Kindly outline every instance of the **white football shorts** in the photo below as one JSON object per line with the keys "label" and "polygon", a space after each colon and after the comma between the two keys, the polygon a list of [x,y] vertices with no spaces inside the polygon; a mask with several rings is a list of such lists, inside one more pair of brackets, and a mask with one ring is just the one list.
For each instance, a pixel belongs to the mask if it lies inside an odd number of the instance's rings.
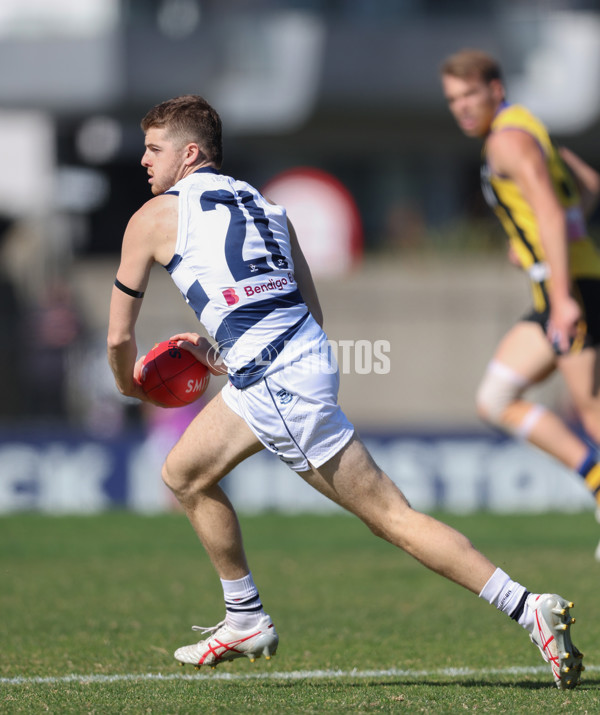
{"label": "white football shorts", "polygon": [[354,428],[337,403],[339,384],[339,370],[325,335],[311,317],[307,323],[284,349],[262,379],[242,390],[235,388],[229,381],[223,388],[222,395],[225,402],[236,414],[243,418],[265,447],[275,454],[294,471],[308,471],[311,466],[319,467],[339,452],[348,442],[354,433]]}

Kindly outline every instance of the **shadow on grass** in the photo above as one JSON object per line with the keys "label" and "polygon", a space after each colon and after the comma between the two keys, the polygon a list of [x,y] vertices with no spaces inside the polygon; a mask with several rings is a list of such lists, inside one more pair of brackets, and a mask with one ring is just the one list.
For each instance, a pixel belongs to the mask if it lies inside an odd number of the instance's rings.
{"label": "shadow on grass", "polygon": [[[357,682],[345,682],[338,680],[329,680],[325,679],[317,681],[307,678],[284,682],[276,680],[259,683],[267,688],[275,687],[292,689],[299,685],[305,686],[308,682],[312,688],[324,688],[333,689],[375,687],[380,688],[398,687],[407,688],[413,687],[418,688],[425,686],[433,687],[482,688],[499,689],[497,688],[532,690],[556,690],[555,685],[548,680],[540,681],[502,681],[481,679],[457,680],[421,680],[417,682],[413,679],[407,680],[398,679],[381,681],[377,680]],[[588,691],[600,689],[600,679],[586,679],[572,691],[564,691],[567,696],[569,692],[582,691]]]}

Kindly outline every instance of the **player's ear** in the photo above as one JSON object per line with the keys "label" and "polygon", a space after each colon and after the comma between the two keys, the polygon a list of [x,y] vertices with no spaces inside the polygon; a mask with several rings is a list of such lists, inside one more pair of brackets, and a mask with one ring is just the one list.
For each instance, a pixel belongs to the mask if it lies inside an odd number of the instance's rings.
{"label": "player's ear", "polygon": [[185,148],[185,152],[184,165],[191,166],[198,162],[202,154],[199,146],[195,143],[188,143]]}
{"label": "player's ear", "polygon": [[495,79],[490,81],[489,85],[492,91],[495,101],[500,102],[504,101],[505,95],[505,90],[502,81],[498,79]]}

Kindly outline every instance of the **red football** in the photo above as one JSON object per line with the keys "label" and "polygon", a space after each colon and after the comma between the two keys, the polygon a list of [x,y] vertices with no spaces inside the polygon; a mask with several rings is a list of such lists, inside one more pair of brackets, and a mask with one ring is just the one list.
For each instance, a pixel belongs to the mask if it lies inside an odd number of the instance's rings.
{"label": "red football", "polygon": [[144,360],[140,376],[140,383],[145,393],[155,402],[164,407],[178,407],[191,403],[200,397],[205,391],[209,383],[210,373],[206,367],[201,363],[189,352],[178,347],[177,340],[157,343],[148,353]]}

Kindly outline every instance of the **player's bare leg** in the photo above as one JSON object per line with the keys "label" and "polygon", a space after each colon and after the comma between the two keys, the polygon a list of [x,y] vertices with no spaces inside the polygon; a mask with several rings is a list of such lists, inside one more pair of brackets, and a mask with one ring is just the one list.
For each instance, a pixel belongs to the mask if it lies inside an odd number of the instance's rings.
{"label": "player's bare leg", "polygon": [[[485,374],[478,391],[477,400],[480,416],[498,427],[536,446],[561,462],[580,476],[597,501],[596,518],[600,522],[600,467],[597,447],[600,443],[600,349],[587,348],[580,352],[557,357],[539,325],[532,322],[523,321],[512,328],[501,342]],[[536,405],[522,397],[528,386],[541,381],[557,367],[561,371],[576,409],[582,420],[587,433],[594,441],[595,445],[590,445],[578,435],[557,415],[540,405]],[[600,542],[595,550],[595,558],[600,562]]]}
{"label": "player's bare leg", "polygon": [[[233,507],[217,482],[244,459],[262,449],[262,445],[243,421],[224,404],[220,392],[202,411],[186,430],[167,458],[163,471],[163,478],[179,500],[216,570],[223,585],[227,617],[213,627],[194,626],[192,630],[199,630],[205,637],[200,641],[178,648],[173,655],[181,665],[192,664],[197,668],[204,666],[216,667],[219,663],[243,657],[253,660],[262,656],[268,659],[276,652],[279,638],[271,619],[264,611],[246,559],[239,522]],[[233,613],[229,608],[233,601]]]}
{"label": "player's bare leg", "polygon": [[559,689],[572,689],[579,683],[583,656],[573,644],[568,633],[574,620],[570,615],[571,602],[555,594],[533,594],[491,563],[485,556],[475,549],[467,538],[459,532],[432,518],[413,510],[400,491],[376,465],[356,435],[338,455],[321,467],[301,474],[306,481],[337,503],[359,516],[375,534],[404,550],[432,570],[461,585],[483,598],[511,617],[527,630],[533,643],[538,647],[543,658],[549,663],[555,683]]}
{"label": "player's bare leg", "polygon": [[246,458],[262,449],[262,445],[243,420],[227,407],[219,392],[190,424],[168,456],[163,467],[163,479],[176,496],[204,547],[220,578],[234,581],[247,574],[249,570],[243,547],[242,537],[238,519],[233,507],[218,482],[237,465]]}
{"label": "player's bare leg", "polygon": [[432,570],[478,594],[495,570],[495,566],[482,554],[476,550],[465,536],[445,524],[412,509],[402,493],[383,471],[379,469],[356,434],[344,449],[323,466],[300,474],[306,481],[323,494],[359,517],[377,535],[398,546]]}
{"label": "player's bare leg", "polygon": [[[490,405],[479,403],[478,408],[481,416],[512,434],[516,434],[557,459],[571,469],[577,469],[587,455],[589,448],[565,423],[559,416],[547,409],[540,409],[531,402],[519,395],[505,405],[501,405],[501,412],[497,415],[490,415]],[[496,350],[493,360],[522,378],[524,385],[528,386],[540,382],[549,376],[557,367],[556,355],[539,325],[533,322],[523,321],[515,325],[505,336]]]}

